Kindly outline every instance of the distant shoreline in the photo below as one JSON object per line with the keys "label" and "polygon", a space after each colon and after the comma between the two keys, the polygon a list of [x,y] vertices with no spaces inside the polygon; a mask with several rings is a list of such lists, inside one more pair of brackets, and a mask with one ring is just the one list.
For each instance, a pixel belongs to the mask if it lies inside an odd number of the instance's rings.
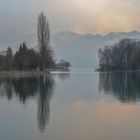
{"label": "distant shoreline", "polygon": [[50,71],[46,70],[48,71],[0,71],[0,78],[5,77],[23,77],[34,76],[38,76],[48,74],[50,74]]}
{"label": "distant shoreline", "polygon": [[64,68],[66,69],[62,68],[64,69],[60,68],[62,69],[58,68],[60,69],[48,69],[45,71],[31,70],[33,71],[25,70],[21,70],[23,71],[17,70],[13,70],[9,71],[11,70],[4,71],[6,70],[0,71],[0,78],[3,77],[21,77],[36,76],[46,75],[50,74],[51,71],[68,71],[66,72],[71,71],[67,68],[68,69]]}
{"label": "distant shoreline", "polygon": [[118,69],[114,70],[105,70],[95,69],[96,72],[108,72],[106,73],[115,72],[140,72],[140,69],[134,70],[116,70]]}

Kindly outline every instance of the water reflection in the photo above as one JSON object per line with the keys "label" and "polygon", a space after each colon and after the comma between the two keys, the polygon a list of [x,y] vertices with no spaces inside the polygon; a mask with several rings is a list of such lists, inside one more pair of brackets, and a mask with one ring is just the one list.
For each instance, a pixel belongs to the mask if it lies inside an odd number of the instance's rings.
{"label": "water reflection", "polygon": [[105,94],[111,94],[122,102],[135,102],[140,100],[140,72],[115,72],[111,73],[100,73],[99,76],[99,90],[101,91],[103,90]]}
{"label": "water reflection", "polygon": [[59,79],[64,80],[70,78],[70,73],[59,73],[57,74],[59,78]]}
{"label": "water reflection", "polygon": [[19,98],[21,102],[25,103],[28,98],[33,97],[37,94],[38,86],[38,82],[39,82],[37,77],[25,77],[27,78],[22,78],[14,79],[16,78],[12,79],[13,86],[15,91],[15,93]]}
{"label": "water reflection", "polygon": [[50,103],[50,100],[53,93],[53,90],[54,82],[53,78],[49,75],[50,76],[43,76],[39,77],[39,91],[40,95],[39,93],[38,104],[38,124],[39,128],[41,131],[42,133],[43,131],[48,123],[49,122],[50,106],[49,107]]}
{"label": "water reflection", "polygon": [[38,126],[42,133],[46,126],[46,125],[49,121],[50,105],[49,107],[51,97],[53,93],[54,81],[53,77],[49,75],[45,75],[47,76],[32,77],[28,77],[10,78],[0,78],[0,95],[3,96],[1,97],[6,96],[8,100],[11,100],[14,96],[18,97],[19,101],[24,104],[26,103],[27,99],[35,97],[38,97],[38,111],[37,116],[38,122]]}

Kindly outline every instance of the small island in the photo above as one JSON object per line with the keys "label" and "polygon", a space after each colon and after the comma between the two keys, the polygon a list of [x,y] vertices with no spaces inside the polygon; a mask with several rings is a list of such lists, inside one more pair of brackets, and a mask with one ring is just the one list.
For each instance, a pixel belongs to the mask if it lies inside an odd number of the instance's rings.
{"label": "small island", "polygon": [[135,39],[130,39],[126,38],[119,41],[119,42],[109,46],[105,46],[103,49],[99,49],[98,53],[99,59],[99,71],[133,71],[140,70],[140,41]]}
{"label": "small island", "polygon": [[56,62],[56,60],[54,60],[54,54],[50,44],[50,30],[49,23],[46,17],[42,11],[39,15],[38,19],[37,30],[37,38],[38,40],[37,49],[33,48],[27,47],[27,44],[24,42],[20,43],[19,48],[19,49],[14,52],[13,51],[11,47],[8,47],[7,50],[2,51],[1,49],[0,54],[0,76],[15,76],[19,75],[23,76],[37,74],[44,74],[49,73],[50,70],[69,70],[70,64],[70,63],[64,60],[60,60],[60,62]]}

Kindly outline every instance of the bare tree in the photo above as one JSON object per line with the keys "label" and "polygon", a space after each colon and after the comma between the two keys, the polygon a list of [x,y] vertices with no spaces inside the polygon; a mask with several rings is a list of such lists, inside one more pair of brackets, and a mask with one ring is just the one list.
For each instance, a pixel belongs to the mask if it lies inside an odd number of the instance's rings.
{"label": "bare tree", "polygon": [[48,19],[47,21],[46,17],[43,12],[41,12],[38,18],[38,28],[37,26],[38,32],[37,30],[38,36],[38,45],[40,53],[40,68],[41,70],[45,70],[47,67],[47,61],[49,60],[47,60],[50,56],[51,54],[48,53],[51,52],[50,49],[51,51],[50,46],[50,29]]}
{"label": "bare tree", "polygon": [[128,39],[126,38],[119,41],[119,42],[114,44],[110,46],[104,47],[103,49],[99,49],[99,53],[98,51],[100,63],[99,64],[100,70],[106,71],[107,70],[135,70],[140,69],[140,41],[133,39]]}
{"label": "bare tree", "polygon": [[100,62],[99,66],[100,64],[100,69],[104,69],[109,70],[111,61],[111,48],[109,46],[105,46],[104,50],[100,49],[99,48],[98,55],[100,60],[98,61],[100,61],[99,64]]}

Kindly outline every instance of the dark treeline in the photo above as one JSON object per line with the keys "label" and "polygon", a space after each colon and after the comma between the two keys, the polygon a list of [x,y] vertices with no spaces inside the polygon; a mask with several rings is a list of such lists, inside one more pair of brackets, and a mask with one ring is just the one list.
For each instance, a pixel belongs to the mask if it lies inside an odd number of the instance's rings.
{"label": "dark treeline", "polygon": [[114,96],[116,98],[121,102],[126,103],[131,102],[135,102],[140,101],[140,73],[138,72],[106,72],[101,72],[99,76],[99,90],[104,92],[105,94],[109,94]]}
{"label": "dark treeline", "polygon": [[[27,47],[26,43],[24,41],[22,44],[21,42],[19,49],[15,52],[17,53],[13,54],[12,49],[9,47],[6,51],[2,51],[0,54],[0,70],[33,70],[38,68],[39,70],[40,66],[40,56],[39,52],[32,48],[31,49]],[[48,61],[47,63],[47,67],[45,68],[52,68],[56,67],[55,61],[52,58],[51,60],[46,60]],[[42,70],[41,68],[40,70]]]}
{"label": "dark treeline", "polygon": [[39,53],[37,52],[33,49],[28,49],[25,43],[23,41],[22,45],[21,43],[18,51],[17,51],[13,57],[13,67],[16,69],[22,70],[29,69],[34,69],[38,67],[39,65]]}
{"label": "dark treeline", "polygon": [[136,70],[140,69],[140,41],[132,39],[122,39],[121,41],[115,44],[110,46],[106,46],[102,49],[99,49],[99,53],[98,51],[100,61],[99,68],[100,71],[118,70]]}
{"label": "dark treeline", "polygon": [[43,12],[39,14],[38,21],[37,29],[38,45],[38,49],[36,50],[32,48],[28,48],[25,42],[21,43],[18,50],[17,50],[15,54],[13,54],[12,48],[8,47],[6,51],[1,51],[0,54],[0,70],[33,70],[38,69],[42,71],[44,71],[47,69],[57,69],[61,68],[61,69],[70,67],[70,64],[64,60],[63,63],[58,63],[59,65],[59,67],[56,63],[53,57],[53,51],[50,44],[50,30],[49,23],[46,17]]}

